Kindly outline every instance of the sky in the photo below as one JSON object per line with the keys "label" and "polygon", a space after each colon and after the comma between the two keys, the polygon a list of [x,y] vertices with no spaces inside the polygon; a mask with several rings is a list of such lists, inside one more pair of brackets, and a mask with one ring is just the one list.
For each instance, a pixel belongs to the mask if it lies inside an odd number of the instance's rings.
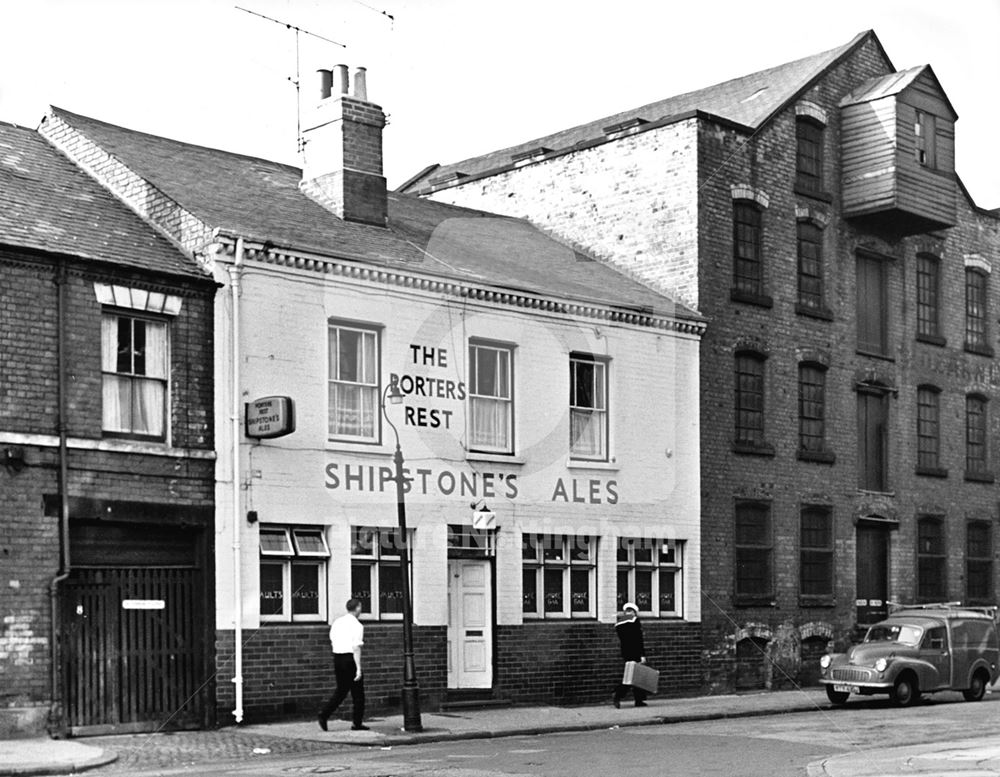
{"label": "sky", "polygon": [[956,169],[978,206],[1000,208],[1000,147],[993,136],[1000,125],[1000,0],[844,0],[813,7],[789,0],[678,2],[661,0],[216,0],[0,0],[0,120],[35,128],[49,104],[129,128],[296,165],[297,108],[314,105],[318,94],[317,69],[342,64],[367,67],[368,95],[389,115],[384,137],[385,174],[392,189],[431,164],[453,162],[846,44],[858,33],[873,28],[897,70],[930,63],[958,114]]}

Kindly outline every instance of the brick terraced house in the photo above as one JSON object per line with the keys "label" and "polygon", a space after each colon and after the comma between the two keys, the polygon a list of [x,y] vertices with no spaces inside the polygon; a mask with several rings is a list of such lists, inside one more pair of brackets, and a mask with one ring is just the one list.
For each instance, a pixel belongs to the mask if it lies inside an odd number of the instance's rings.
{"label": "brick terraced house", "polygon": [[[304,169],[147,135],[53,108],[41,132],[119,197],[211,268],[225,287],[216,300],[218,466],[215,560],[219,721],[314,714],[334,684],[327,628],[350,596],[361,599],[366,630],[363,666],[371,708],[398,707],[403,667],[402,590],[393,458],[397,440],[404,458],[417,677],[426,709],[467,697],[576,702],[608,700],[620,671],[613,625],[622,602],[635,598],[650,616],[651,659],[674,691],[697,689],[700,681],[700,507],[697,392],[701,316],[615,269],[517,219],[386,192],[381,156],[384,113],[368,99],[363,69],[356,72],[349,92],[346,67],[321,73],[321,98],[304,124]],[[403,404],[385,403],[398,387]]]}
{"label": "brick terraced house", "polygon": [[174,726],[203,726],[211,723],[215,705],[203,683],[214,668],[212,581],[214,465],[213,414],[213,306],[216,283],[191,257],[129,210],[33,130],[4,123],[0,125],[0,516],[0,736],[150,730],[169,719]]}
{"label": "brick terraced house", "polygon": [[859,628],[885,614],[890,601],[996,605],[1000,379],[996,361],[1000,283],[991,273],[1000,260],[1000,217],[974,203],[954,169],[956,111],[929,65],[896,71],[874,33],[868,30],[838,48],[461,162],[428,168],[399,189],[435,201],[519,216],[655,284],[704,314],[709,324],[701,343],[702,606],[705,689],[771,688],[816,679],[820,654],[850,641]]}

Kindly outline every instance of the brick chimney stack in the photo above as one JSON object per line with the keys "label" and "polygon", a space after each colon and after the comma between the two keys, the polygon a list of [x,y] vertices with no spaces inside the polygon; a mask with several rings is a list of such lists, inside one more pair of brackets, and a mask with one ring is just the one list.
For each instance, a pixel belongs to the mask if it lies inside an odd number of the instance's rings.
{"label": "brick chimney stack", "polygon": [[300,189],[308,196],[346,220],[385,227],[387,218],[387,198],[386,183],[383,173],[382,132],[385,125],[385,116],[381,108],[368,100],[365,68],[355,68],[351,90],[347,65],[337,65],[333,70],[319,70],[320,101],[305,118],[303,133],[303,171]]}

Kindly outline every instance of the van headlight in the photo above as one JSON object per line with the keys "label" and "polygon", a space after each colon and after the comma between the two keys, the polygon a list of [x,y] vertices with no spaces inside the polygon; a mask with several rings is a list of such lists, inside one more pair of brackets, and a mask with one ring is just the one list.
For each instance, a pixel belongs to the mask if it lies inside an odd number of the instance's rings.
{"label": "van headlight", "polygon": [[874,664],[874,668],[879,672],[884,672],[887,667],[888,663],[886,658],[878,658]]}
{"label": "van headlight", "polygon": [[832,659],[829,654],[824,654],[820,659],[820,666],[822,669],[826,669],[830,666]]}

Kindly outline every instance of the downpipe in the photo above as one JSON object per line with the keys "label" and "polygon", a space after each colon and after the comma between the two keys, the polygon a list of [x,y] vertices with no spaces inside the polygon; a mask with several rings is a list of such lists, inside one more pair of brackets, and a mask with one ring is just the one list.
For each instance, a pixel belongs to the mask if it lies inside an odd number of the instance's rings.
{"label": "downpipe", "polygon": [[234,611],[234,676],[232,680],[235,686],[235,707],[232,713],[237,724],[243,723],[243,642],[242,631],[243,609],[242,604],[240,478],[240,339],[239,316],[240,272],[243,262],[244,242],[242,237],[237,237],[233,265],[228,268],[230,279],[232,328],[231,379],[232,487],[232,515]]}

